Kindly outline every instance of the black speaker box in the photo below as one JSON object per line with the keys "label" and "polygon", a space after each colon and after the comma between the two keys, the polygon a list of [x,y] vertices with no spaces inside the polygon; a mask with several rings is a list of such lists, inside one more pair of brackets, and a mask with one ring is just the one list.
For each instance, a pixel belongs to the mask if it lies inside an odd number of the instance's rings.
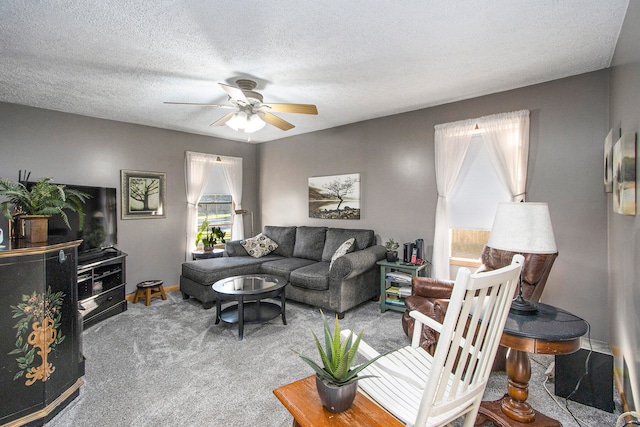
{"label": "black speaker box", "polygon": [[[594,350],[591,354],[588,365],[588,374],[581,380],[578,390],[568,399],[612,413],[615,409],[613,398],[613,359],[612,355],[600,352]],[[590,350],[583,348],[569,355],[555,355],[555,394],[566,399],[574,390],[578,382],[585,372],[585,362]]]}

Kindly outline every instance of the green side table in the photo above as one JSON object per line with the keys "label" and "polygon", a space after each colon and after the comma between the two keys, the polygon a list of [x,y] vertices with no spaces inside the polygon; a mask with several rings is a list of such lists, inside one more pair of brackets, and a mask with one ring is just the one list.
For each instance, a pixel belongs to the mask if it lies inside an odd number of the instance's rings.
{"label": "green side table", "polygon": [[[381,313],[389,310],[405,312],[404,298],[410,294],[411,282],[412,278],[420,276],[425,277],[429,274],[430,268],[430,262],[425,260],[422,265],[415,265],[402,262],[389,262],[385,260],[381,260],[376,263],[380,266],[380,301]],[[406,280],[401,277],[386,277],[396,272],[407,278]]]}

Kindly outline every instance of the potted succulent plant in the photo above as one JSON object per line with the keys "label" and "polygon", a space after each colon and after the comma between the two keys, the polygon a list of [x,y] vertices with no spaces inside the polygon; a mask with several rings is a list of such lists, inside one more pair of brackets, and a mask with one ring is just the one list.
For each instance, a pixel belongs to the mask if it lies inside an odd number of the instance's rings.
{"label": "potted succulent plant", "polygon": [[373,377],[369,375],[357,375],[365,368],[382,356],[382,354],[357,366],[352,367],[357,355],[357,351],[363,332],[362,330],[353,342],[353,331],[345,341],[341,340],[339,323],[336,315],[333,336],[330,330],[327,319],[322,311],[321,312],[324,328],[324,338],[325,344],[324,349],[314,332],[313,335],[317,349],[319,353],[322,367],[308,357],[296,352],[294,352],[316,372],[316,385],[319,395],[324,407],[332,413],[339,413],[349,408],[355,398],[358,380]]}
{"label": "potted succulent plant", "polygon": [[51,183],[51,178],[41,178],[28,189],[25,183],[0,178],[0,195],[7,199],[0,204],[0,209],[6,218],[11,222],[17,220],[24,223],[25,237],[29,243],[38,243],[47,241],[48,227],[48,218],[54,215],[60,215],[67,226],[71,228],[68,217],[64,210],[65,208],[78,213],[80,230],[83,228],[85,215],[83,209],[83,203],[91,196],[78,190],[66,188],[64,185]]}
{"label": "potted succulent plant", "polygon": [[385,244],[385,246],[387,250],[386,254],[386,258],[388,262],[396,262],[398,259],[398,255],[397,250],[399,246],[399,244],[392,238],[390,238]]}

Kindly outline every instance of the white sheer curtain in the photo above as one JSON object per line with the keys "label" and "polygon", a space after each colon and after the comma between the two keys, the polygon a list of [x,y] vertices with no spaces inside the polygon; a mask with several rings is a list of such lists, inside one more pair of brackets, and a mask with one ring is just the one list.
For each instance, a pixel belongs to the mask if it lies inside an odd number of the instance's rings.
{"label": "white sheer curtain", "polygon": [[435,126],[435,164],[438,198],[436,207],[435,226],[432,265],[432,276],[441,279],[449,279],[449,271],[450,241],[448,203],[447,198],[453,189],[472,138],[475,121],[470,120]]}
{"label": "white sheer curtain", "polygon": [[[195,247],[195,237],[197,233],[197,204],[202,196],[212,172],[213,168],[218,167],[222,168],[232,199],[236,204],[236,209],[240,209],[242,196],[242,158],[227,157],[204,153],[191,152],[187,151],[185,157],[185,176],[187,203],[186,248],[185,260],[192,260],[191,252]],[[235,216],[232,234],[234,239],[244,239],[242,216]]]}
{"label": "white sheer curtain", "polygon": [[185,157],[185,177],[187,204],[186,244],[186,250],[185,259],[189,262],[192,258],[191,252],[195,246],[195,237],[197,233],[197,204],[201,197],[210,174],[212,165],[216,158],[208,154],[192,152],[187,151]]}
{"label": "white sheer curtain", "polygon": [[449,280],[449,260],[451,243],[449,230],[448,197],[454,187],[474,132],[481,134],[491,160],[500,178],[509,189],[513,201],[525,200],[529,144],[529,110],[522,110],[435,126],[435,155],[438,196],[436,211],[432,266],[432,277]]}
{"label": "white sheer curtain", "polygon": [[529,145],[529,109],[514,112],[494,115],[483,118],[477,120],[486,147],[493,165],[502,181],[504,182],[511,193],[512,201],[516,202],[525,200]]}
{"label": "white sheer curtain", "polygon": [[[233,200],[235,203],[235,209],[238,210],[242,209],[242,191],[243,179],[242,168],[242,158],[228,157],[221,157],[223,170],[226,181]],[[243,216],[237,214],[234,219],[232,230],[232,235],[234,240],[244,239],[244,225]]]}

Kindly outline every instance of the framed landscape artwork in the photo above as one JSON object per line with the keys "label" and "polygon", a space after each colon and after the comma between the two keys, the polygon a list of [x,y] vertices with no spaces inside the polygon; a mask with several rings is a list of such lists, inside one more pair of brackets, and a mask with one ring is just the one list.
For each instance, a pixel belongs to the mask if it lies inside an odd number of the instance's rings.
{"label": "framed landscape artwork", "polygon": [[616,143],[613,148],[613,172],[612,176],[613,186],[613,208],[614,212],[624,215],[636,215],[636,137],[635,133],[624,133]]}
{"label": "framed landscape artwork", "polygon": [[122,219],[166,218],[164,208],[166,201],[166,173],[152,172],[121,170],[121,185],[122,207],[121,213]]}
{"label": "framed landscape artwork", "polygon": [[613,169],[612,165],[613,161],[613,129],[611,129],[605,139],[604,146],[604,182],[605,192],[611,193],[613,190],[613,177],[612,179]]}
{"label": "framed landscape artwork", "polygon": [[308,182],[309,204],[309,218],[336,219],[360,219],[360,174],[345,174],[339,175],[316,177],[309,177]]}

